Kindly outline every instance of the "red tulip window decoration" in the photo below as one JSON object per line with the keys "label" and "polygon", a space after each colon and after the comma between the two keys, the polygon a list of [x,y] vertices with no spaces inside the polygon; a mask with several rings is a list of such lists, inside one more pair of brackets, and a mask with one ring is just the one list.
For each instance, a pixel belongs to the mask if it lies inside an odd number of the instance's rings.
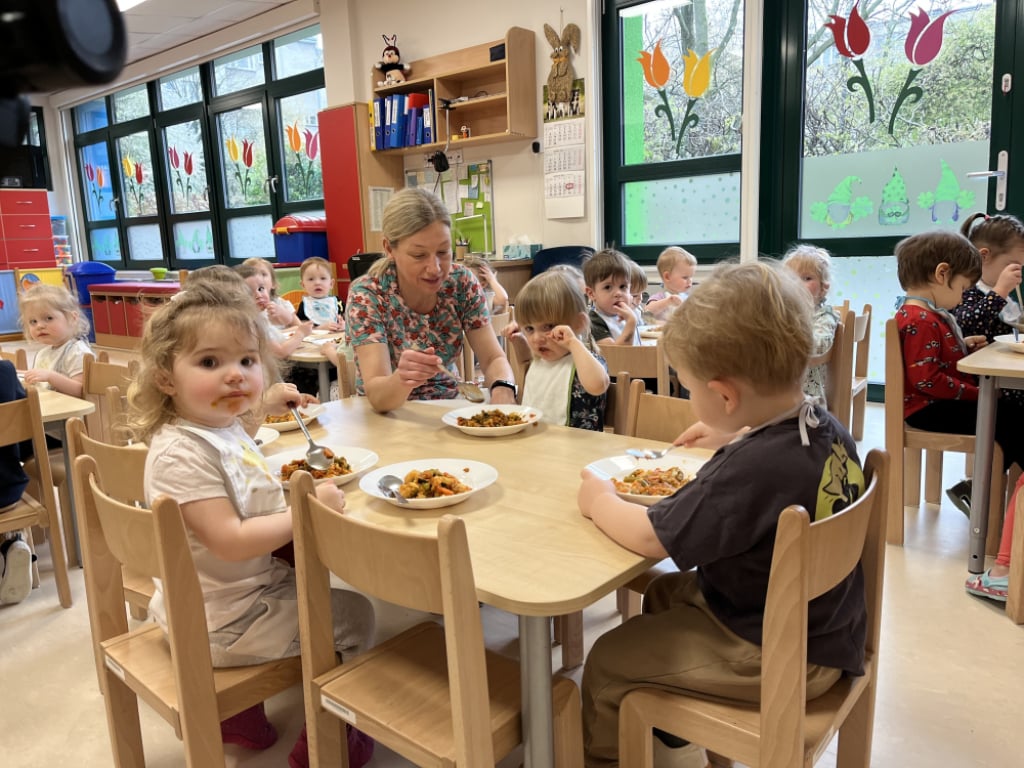
{"label": "red tulip window decoration", "polygon": [[94,167],[91,163],[85,163],[85,171],[89,184],[89,190],[95,202],[97,213],[104,198],[102,193],[103,181],[103,174],[102,169]]}
{"label": "red tulip window decoration", "polygon": [[127,187],[129,192],[134,200],[136,211],[134,215],[143,215],[143,210],[142,202],[143,200],[143,184],[145,180],[144,169],[142,163],[133,161],[130,156],[126,155],[122,159],[122,166]]}
{"label": "red tulip window decoration", "polygon": [[671,137],[675,145],[676,154],[680,156],[682,149],[682,141],[687,129],[699,124],[700,118],[693,110],[697,100],[703,96],[709,87],[712,66],[711,57],[715,49],[711,49],[702,56],[698,56],[691,48],[683,58],[683,72],[682,83],[684,92],[689,98],[677,133],[671,106],[665,88],[672,74],[671,66],[661,50],[661,39],[655,43],[653,51],[640,51],[640,58],[636,60],[641,63],[646,83],[657,90],[663,102],[655,108],[655,115],[665,117],[669,122]]}
{"label": "red tulip window decoration", "polygon": [[868,103],[869,113],[869,122],[875,122],[875,113],[873,93],[864,66],[862,57],[869,47],[871,40],[870,30],[858,11],[859,1],[853,7],[848,18],[835,15],[828,16],[831,21],[824,24],[832,33],[836,47],[840,55],[851,60],[859,74],[847,79],[847,88],[852,94],[858,86],[863,90]]}
{"label": "red tulip window decoration", "polygon": [[[319,150],[319,133],[304,128],[300,133],[297,120],[291,125],[284,126],[289,149],[294,153],[296,158],[294,166],[297,176],[302,182],[303,196],[308,198],[313,196],[312,183],[312,177],[316,169],[315,163]],[[295,197],[299,197],[298,193]]]}
{"label": "red tulip window decoration", "polygon": [[[185,151],[180,152],[175,146],[169,146],[168,151],[169,161],[175,175],[175,182],[184,198],[184,207],[186,208],[190,205],[192,176],[194,171],[193,153]],[[183,182],[182,175],[183,170],[185,177]]]}
{"label": "red tulip window decoration", "polygon": [[916,69],[911,69],[895,102],[888,125],[888,134],[893,135],[897,115],[904,103],[909,100],[911,105],[917,102],[924,96],[920,87],[911,84],[924,67],[935,59],[941,50],[943,39],[943,26],[945,21],[954,11],[949,11],[932,20],[924,10],[910,11],[911,22],[905,43],[905,51],[907,58]]}
{"label": "red tulip window decoration", "polygon": [[[234,165],[235,173],[234,175],[243,197],[247,199],[249,186],[251,182],[250,175],[254,157],[253,153],[254,143],[246,139],[242,140],[241,149],[236,137],[232,136],[227,139],[225,143],[229,158]],[[245,169],[244,176],[241,170],[242,165]]]}

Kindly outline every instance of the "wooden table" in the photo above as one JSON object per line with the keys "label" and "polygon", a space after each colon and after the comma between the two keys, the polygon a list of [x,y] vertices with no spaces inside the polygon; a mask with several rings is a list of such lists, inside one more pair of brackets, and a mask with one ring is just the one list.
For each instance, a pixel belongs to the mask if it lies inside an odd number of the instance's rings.
{"label": "wooden table", "polygon": [[996,342],[966,356],[957,363],[958,370],[979,376],[979,395],[976,426],[976,445],[973,474],[975,480],[971,498],[970,530],[968,568],[969,573],[982,573],[985,569],[985,547],[987,532],[987,514],[992,490],[988,482],[979,482],[979,478],[991,478],[995,430],[997,389],[1024,389],[1024,355],[1014,351],[1005,343]]}
{"label": "wooden table", "polygon": [[[71,540],[66,542],[65,546],[68,557],[68,565],[73,567],[81,564],[81,560],[72,482],[72,472],[71,459],[66,432],[66,422],[69,418],[91,414],[96,410],[96,405],[92,402],[71,396],[49,389],[39,389],[40,408],[44,424],[53,425],[57,432],[56,437],[61,440],[64,461],[69,509],[61,511],[62,518],[66,521],[70,519]],[[70,530],[65,522],[64,532]]]}
{"label": "wooden table", "polygon": [[[288,357],[289,361],[303,367],[316,367],[318,374],[318,397],[321,402],[327,402],[330,396],[330,369],[332,364],[323,353],[320,343],[304,342]],[[322,339],[329,339],[325,343],[335,343],[345,336],[343,332],[322,335]]]}
{"label": "wooden table", "polygon": [[[598,459],[621,454],[626,447],[636,445],[663,445],[653,441],[543,424],[504,438],[475,438],[443,424],[440,419],[446,409],[466,406],[465,402],[409,403],[389,414],[374,414],[365,398],[357,397],[326,403],[326,412],[310,425],[314,439],[331,446],[349,445],[370,448],[380,455],[380,466],[413,459],[462,458],[485,462],[499,470],[498,482],[456,506],[431,511],[406,511],[361,492],[356,479],[345,486],[348,513],[378,524],[433,532],[440,516],[449,511],[465,519],[478,594],[482,602],[519,615],[521,664],[523,668],[524,738],[527,767],[552,766],[551,660],[550,617],[580,610],[622,585],[654,563],[617,545],[579,513],[576,500],[581,468]],[[276,451],[305,443],[299,431],[288,432],[265,449],[271,461]],[[695,451],[691,454],[707,459],[709,451]]]}

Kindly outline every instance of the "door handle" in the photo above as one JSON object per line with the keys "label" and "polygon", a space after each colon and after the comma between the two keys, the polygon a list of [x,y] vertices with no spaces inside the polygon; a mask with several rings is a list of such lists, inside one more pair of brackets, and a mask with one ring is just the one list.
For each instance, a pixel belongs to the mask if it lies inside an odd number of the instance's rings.
{"label": "door handle", "polygon": [[965,175],[969,178],[981,180],[986,179],[996,179],[995,209],[1002,212],[1006,207],[1006,195],[1008,164],[1008,152],[1004,150],[999,152],[997,158],[997,170],[992,170],[969,172]]}

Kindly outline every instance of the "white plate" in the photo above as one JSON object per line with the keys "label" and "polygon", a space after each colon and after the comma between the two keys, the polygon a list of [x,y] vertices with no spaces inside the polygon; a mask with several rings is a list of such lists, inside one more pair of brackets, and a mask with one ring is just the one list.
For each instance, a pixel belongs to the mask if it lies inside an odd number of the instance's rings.
{"label": "white plate", "polygon": [[1014,340],[1013,334],[1007,334],[994,337],[994,341],[1004,343],[1012,350],[1020,353],[1024,353],[1024,341],[1018,342]]}
{"label": "white plate", "polygon": [[[482,437],[494,437],[515,434],[539,422],[542,414],[538,409],[521,405],[480,404],[447,411],[442,417],[443,423],[456,428],[467,434]],[[458,425],[458,418],[469,418],[476,415],[485,410],[498,410],[504,413],[520,413],[524,419],[525,423],[501,427],[482,427],[462,426]]]}
{"label": "white plate", "polygon": [[[678,467],[682,468],[687,475],[695,475],[698,469],[704,464],[706,460],[677,454],[670,454],[660,459],[652,460],[640,460],[624,455],[610,457],[593,462],[585,467],[600,476],[610,479],[622,480],[631,472],[638,468],[649,469]],[[631,502],[649,506],[667,497],[638,495],[618,492],[619,497]]]}
{"label": "white plate", "polygon": [[653,339],[657,339],[661,338],[663,327],[663,325],[643,325],[639,326],[639,334],[642,338]]}
{"label": "white plate", "polygon": [[[375,469],[361,477],[359,485],[360,489],[373,497],[381,499],[401,508],[412,509],[434,509],[458,504],[496,481],[498,474],[495,468],[484,463],[462,459],[448,458],[427,458],[418,460],[403,462]],[[451,496],[427,499],[408,499],[406,505],[387,497],[381,492],[377,485],[380,478],[386,475],[394,475],[401,479],[412,470],[424,471],[430,469],[436,469],[451,474],[472,489],[467,492]]]}
{"label": "white plate", "polygon": [[254,437],[258,445],[261,449],[264,448],[272,443],[280,437],[280,433],[279,431],[268,426],[261,426]]}
{"label": "white plate", "polygon": [[[303,417],[303,422],[307,426],[325,410],[325,405],[319,404],[303,408],[298,408],[299,412]],[[284,432],[299,429],[299,425],[293,418],[287,421],[278,423],[267,423],[262,425],[280,432]]]}
{"label": "white plate", "polygon": [[[328,444],[324,447],[329,448],[334,454],[345,458],[352,469],[352,473],[331,478],[323,478],[315,481],[317,484],[332,481],[339,486],[343,485],[353,480],[366,470],[375,466],[380,459],[375,452],[363,448],[347,446],[337,446]],[[267,461],[273,473],[280,479],[280,468],[294,459],[304,458],[308,449],[308,445],[304,444],[290,449],[275,453],[267,457]],[[285,488],[289,487],[289,481],[281,481]]]}

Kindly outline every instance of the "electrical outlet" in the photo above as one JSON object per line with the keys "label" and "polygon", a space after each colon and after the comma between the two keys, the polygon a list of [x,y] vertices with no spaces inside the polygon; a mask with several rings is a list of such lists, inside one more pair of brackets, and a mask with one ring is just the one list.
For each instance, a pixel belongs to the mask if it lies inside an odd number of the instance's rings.
{"label": "electrical outlet", "polygon": [[[450,149],[446,154],[450,167],[454,167],[454,166],[463,164],[463,155],[461,149]],[[429,153],[424,155],[424,167],[431,167],[431,159],[434,153]]]}

